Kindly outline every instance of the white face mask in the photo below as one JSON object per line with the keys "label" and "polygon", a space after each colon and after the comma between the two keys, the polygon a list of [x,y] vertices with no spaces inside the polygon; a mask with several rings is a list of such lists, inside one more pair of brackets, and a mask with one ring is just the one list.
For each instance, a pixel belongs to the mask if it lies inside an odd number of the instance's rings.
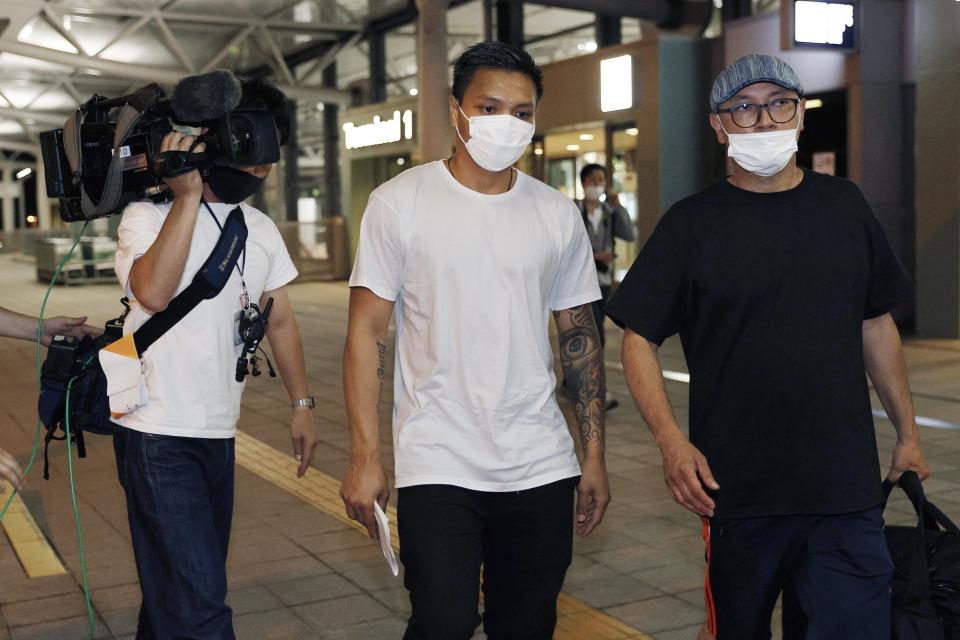
{"label": "white face mask", "polygon": [[592,201],[596,201],[601,199],[605,192],[605,187],[601,185],[590,186],[584,187],[585,198]]}
{"label": "white face mask", "polygon": [[744,134],[728,134],[720,121],[721,127],[728,137],[728,156],[733,158],[738,165],[749,172],[766,177],[773,176],[784,169],[798,149],[797,140],[802,120],[802,116],[796,128],[783,130]]}
{"label": "white face mask", "polygon": [[464,141],[457,126],[457,133],[470,155],[479,166],[488,171],[495,172],[503,171],[515,163],[523,154],[527,146],[531,143],[535,130],[535,125],[510,115],[494,115],[469,117],[458,107],[461,113],[469,122],[470,140]]}

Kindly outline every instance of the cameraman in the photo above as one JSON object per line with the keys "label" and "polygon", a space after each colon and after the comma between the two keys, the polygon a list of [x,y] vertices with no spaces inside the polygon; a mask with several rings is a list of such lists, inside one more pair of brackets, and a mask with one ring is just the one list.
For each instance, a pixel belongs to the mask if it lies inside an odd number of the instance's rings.
{"label": "cameraman", "polygon": [[[226,561],[233,509],[235,449],[234,440],[244,384],[235,380],[235,365],[242,349],[236,322],[253,301],[263,309],[270,297],[274,302],[266,335],[293,406],[290,430],[298,477],[310,466],[318,438],[312,413],[313,398],[308,395],[301,337],[284,286],[298,275],[275,224],[265,213],[241,204],[249,237],[227,285],[215,298],[204,300],[142,355],[148,403],[117,421],[122,426],[114,440],[120,481],[126,492],[129,522],[143,598],[137,638],[233,639],[232,612],[226,604]],[[273,165],[239,168],[214,166],[204,182],[197,170],[165,181],[175,196],[172,203],[158,205],[145,200],[126,207],[119,229],[116,275],[134,303],[124,332],[134,332],[149,316],[162,310],[188,285],[217,243],[228,214],[260,188]],[[286,99],[280,91],[259,81],[244,82],[240,108],[268,108],[272,113],[283,145],[290,131]],[[173,131],[164,138],[160,151],[191,150],[196,138]],[[203,152],[202,142],[193,150]]]}

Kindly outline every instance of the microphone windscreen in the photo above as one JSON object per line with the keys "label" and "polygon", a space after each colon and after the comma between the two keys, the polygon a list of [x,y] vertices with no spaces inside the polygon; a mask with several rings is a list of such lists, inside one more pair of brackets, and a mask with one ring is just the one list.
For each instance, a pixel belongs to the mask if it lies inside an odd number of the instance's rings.
{"label": "microphone windscreen", "polygon": [[187,122],[201,122],[219,118],[236,108],[242,96],[240,81],[228,70],[221,69],[202,74],[185,77],[174,87],[171,99],[171,108],[178,119]]}

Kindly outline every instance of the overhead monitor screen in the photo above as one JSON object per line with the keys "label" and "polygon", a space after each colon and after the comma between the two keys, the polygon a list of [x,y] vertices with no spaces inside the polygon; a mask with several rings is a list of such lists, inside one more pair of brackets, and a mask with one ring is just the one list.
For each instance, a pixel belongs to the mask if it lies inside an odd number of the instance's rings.
{"label": "overhead monitor screen", "polygon": [[793,46],[797,48],[811,48],[849,50],[854,50],[856,46],[856,3],[851,1],[809,0],[793,0]]}

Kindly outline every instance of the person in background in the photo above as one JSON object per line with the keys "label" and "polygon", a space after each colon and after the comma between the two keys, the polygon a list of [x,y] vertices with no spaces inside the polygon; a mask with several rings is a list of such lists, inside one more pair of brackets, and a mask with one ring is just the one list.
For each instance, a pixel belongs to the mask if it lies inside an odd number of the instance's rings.
{"label": "person in background", "polygon": [[[592,303],[592,307],[602,346],[605,346],[604,315],[603,309],[611,295],[615,279],[615,238],[630,242],[636,240],[636,231],[627,211],[620,203],[618,194],[608,190],[609,183],[607,168],[598,164],[587,164],[581,169],[580,177],[585,196],[582,201],[577,201],[591,243],[602,298]],[[606,410],[611,410],[620,405],[607,389]]]}
{"label": "person in background", "polygon": [[[84,324],[87,319],[85,316],[76,318],[58,316],[43,320],[41,339],[42,346],[49,346],[54,335],[66,335],[78,337],[85,335],[97,336],[102,333],[102,329]],[[39,318],[22,314],[0,307],[0,337],[6,337],[32,341],[36,340]],[[13,456],[0,448],[0,478],[7,480],[19,491],[23,486],[25,479],[21,468]]]}

